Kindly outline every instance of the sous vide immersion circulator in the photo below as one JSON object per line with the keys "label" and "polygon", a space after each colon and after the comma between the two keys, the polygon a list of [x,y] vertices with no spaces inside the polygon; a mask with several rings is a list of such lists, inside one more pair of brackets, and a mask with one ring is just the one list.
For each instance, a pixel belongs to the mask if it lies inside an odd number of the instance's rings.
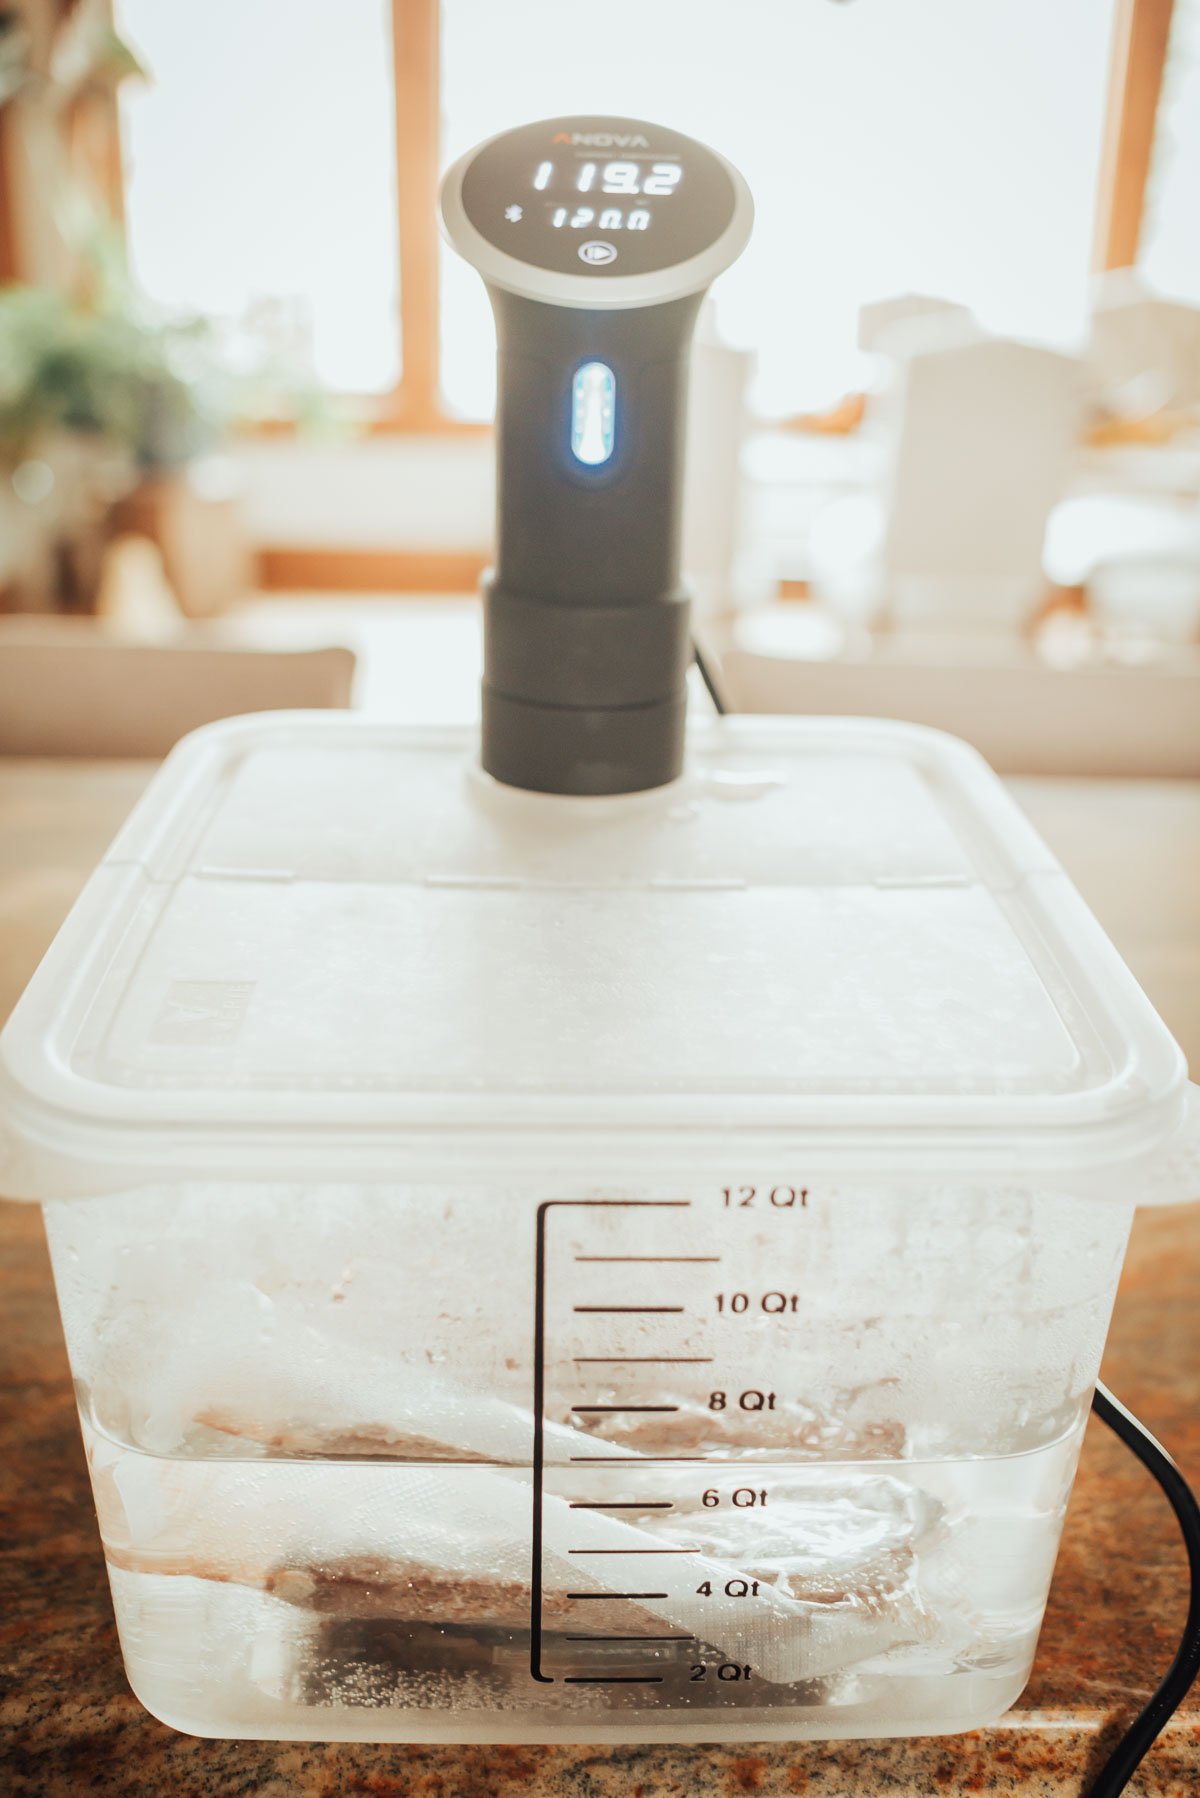
{"label": "sous vide immersion circulator", "polygon": [[680,578],[680,528],[689,352],[697,312],[711,281],[735,260],[748,241],[753,209],[746,183],[722,156],[688,136],[645,121],[588,115],[547,120],[502,133],[458,160],[444,178],[440,207],[448,240],[483,276],[494,309],[498,339],[496,565],[484,585],[483,768],[509,785],[560,794],[616,794],[661,786],[681,774],[690,646],[689,599]]}

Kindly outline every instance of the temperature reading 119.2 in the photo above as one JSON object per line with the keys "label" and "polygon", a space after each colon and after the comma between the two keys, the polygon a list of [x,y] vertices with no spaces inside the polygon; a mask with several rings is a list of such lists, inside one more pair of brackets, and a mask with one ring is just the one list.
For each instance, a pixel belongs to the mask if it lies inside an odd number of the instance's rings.
{"label": "temperature reading 119.2", "polygon": [[[674,192],[682,178],[682,166],[676,162],[656,161],[644,169],[640,163],[630,160],[615,160],[602,164],[592,161],[580,162],[574,173],[574,180],[567,183],[578,193],[598,193],[633,196],[664,197]],[[537,192],[546,191],[555,185],[555,164],[546,159],[537,166],[532,185]]]}

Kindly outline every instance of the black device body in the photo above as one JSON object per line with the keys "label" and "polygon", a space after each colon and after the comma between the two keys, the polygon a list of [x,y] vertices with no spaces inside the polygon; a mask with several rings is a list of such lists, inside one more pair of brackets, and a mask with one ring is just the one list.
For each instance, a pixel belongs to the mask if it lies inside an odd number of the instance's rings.
{"label": "black device body", "polygon": [[[559,793],[603,794],[663,785],[681,773],[690,645],[689,599],[680,577],[680,544],[689,354],[701,294],[642,309],[592,310],[555,306],[490,287],[498,334],[496,569],[484,586],[483,767],[507,783]],[[581,465],[571,449],[572,390],[579,369],[594,361],[613,374],[615,409],[612,452],[601,466]]]}
{"label": "black device body", "polygon": [[688,597],[680,578],[680,549],[689,359],[697,313],[711,280],[739,254],[749,234],[752,206],[742,177],[713,150],[682,133],[644,120],[590,115],[536,121],[490,139],[453,165],[442,186],[442,216],[449,240],[483,277],[495,315],[498,345],[496,564],[484,584],[485,663],[482,699],[482,764],[507,784],[552,793],[595,796],[664,786],[682,772],[690,638]]}

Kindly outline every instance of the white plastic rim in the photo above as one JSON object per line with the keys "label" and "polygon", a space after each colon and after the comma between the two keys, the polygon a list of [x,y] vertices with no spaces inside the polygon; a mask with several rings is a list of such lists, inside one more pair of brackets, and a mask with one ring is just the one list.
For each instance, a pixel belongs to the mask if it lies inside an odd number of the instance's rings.
{"label": "white plastic rim", "polygon": [[446,241],[490,284],[520,297],[553,305],[589,310],[617,310],[665,304],[705,290],[742,254],[752,232],[754,209],[749,187],[736,168],[707,144],[700,144],[725,170],[734,188],[735,202],[731,222],[711,246],[697,256],[647,274],[607,277],[600,281],[586,275],[569,275],[535,266],[499,250],[473,226],[462,203],[462,184],[467,169],[490,144],[509,133],[501,132],[475,146],[446,170],[440,190],[439,216]]}
{"label": "white plastic rim", "polygon": [[650,812],[677,802],[671,790],[582,800],[529,794],[493,783],[476,768],[470,728],[393,726],[331,712],[246,715],[207,726],[174,749],[70,914],[0,1039],[0,1184],[9,1198],[44,1200],[201,1177],[330,1180],[569,1177],[592,1165],[614,1179],[712,1177],[714,1167],[736,1165],[745,1179],[769,1179],[783,1165],[838,1178],[918,1182],[970,1174],[1006,1181],[1039,1178],[1095,1196],[1158,1204],[1194,1199],[1200,1183],[1200,1089],[1188,1086],[1182,1054],[1055,860],[973,749],[938,732],[875,720],[736,718],[697,721],[690,732],[693,754],[752,750],[755,756],[881,754],[906,759],[940,790],[939,805],[965,823],[987,883],[1051,944],[1054,960],[1109,1047],[1109,1059],[1085,1083],[1064,1090],[964,1092],[817,1091],[741,1085],[647,1092],[627,1088],[522,1092],[419,1081],[398,1090],[309,1085],[172,1088],[116,1085],[76,1062],[74,1051],[103,980],[152,895],[192,875],[197,827],[244,760],[265,748],[434,750],[452,759],[477,806],[511,816],[544,809]]}

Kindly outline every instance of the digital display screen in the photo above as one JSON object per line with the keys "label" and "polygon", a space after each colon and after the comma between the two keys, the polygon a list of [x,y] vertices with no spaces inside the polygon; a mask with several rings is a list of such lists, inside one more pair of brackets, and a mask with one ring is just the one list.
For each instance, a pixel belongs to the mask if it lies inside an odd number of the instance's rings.
{"label": "digital display screen", "polygon": [[467,168],[462,185],[462,205],[473,226],[495,247],[521,260],[555,272],[619,276],[653,272],[697,256],[726,231],[736,206],[733,184],[717,156],[690,138],[641,121],[610,118],[566,118],[523,127],[490,142]]}

